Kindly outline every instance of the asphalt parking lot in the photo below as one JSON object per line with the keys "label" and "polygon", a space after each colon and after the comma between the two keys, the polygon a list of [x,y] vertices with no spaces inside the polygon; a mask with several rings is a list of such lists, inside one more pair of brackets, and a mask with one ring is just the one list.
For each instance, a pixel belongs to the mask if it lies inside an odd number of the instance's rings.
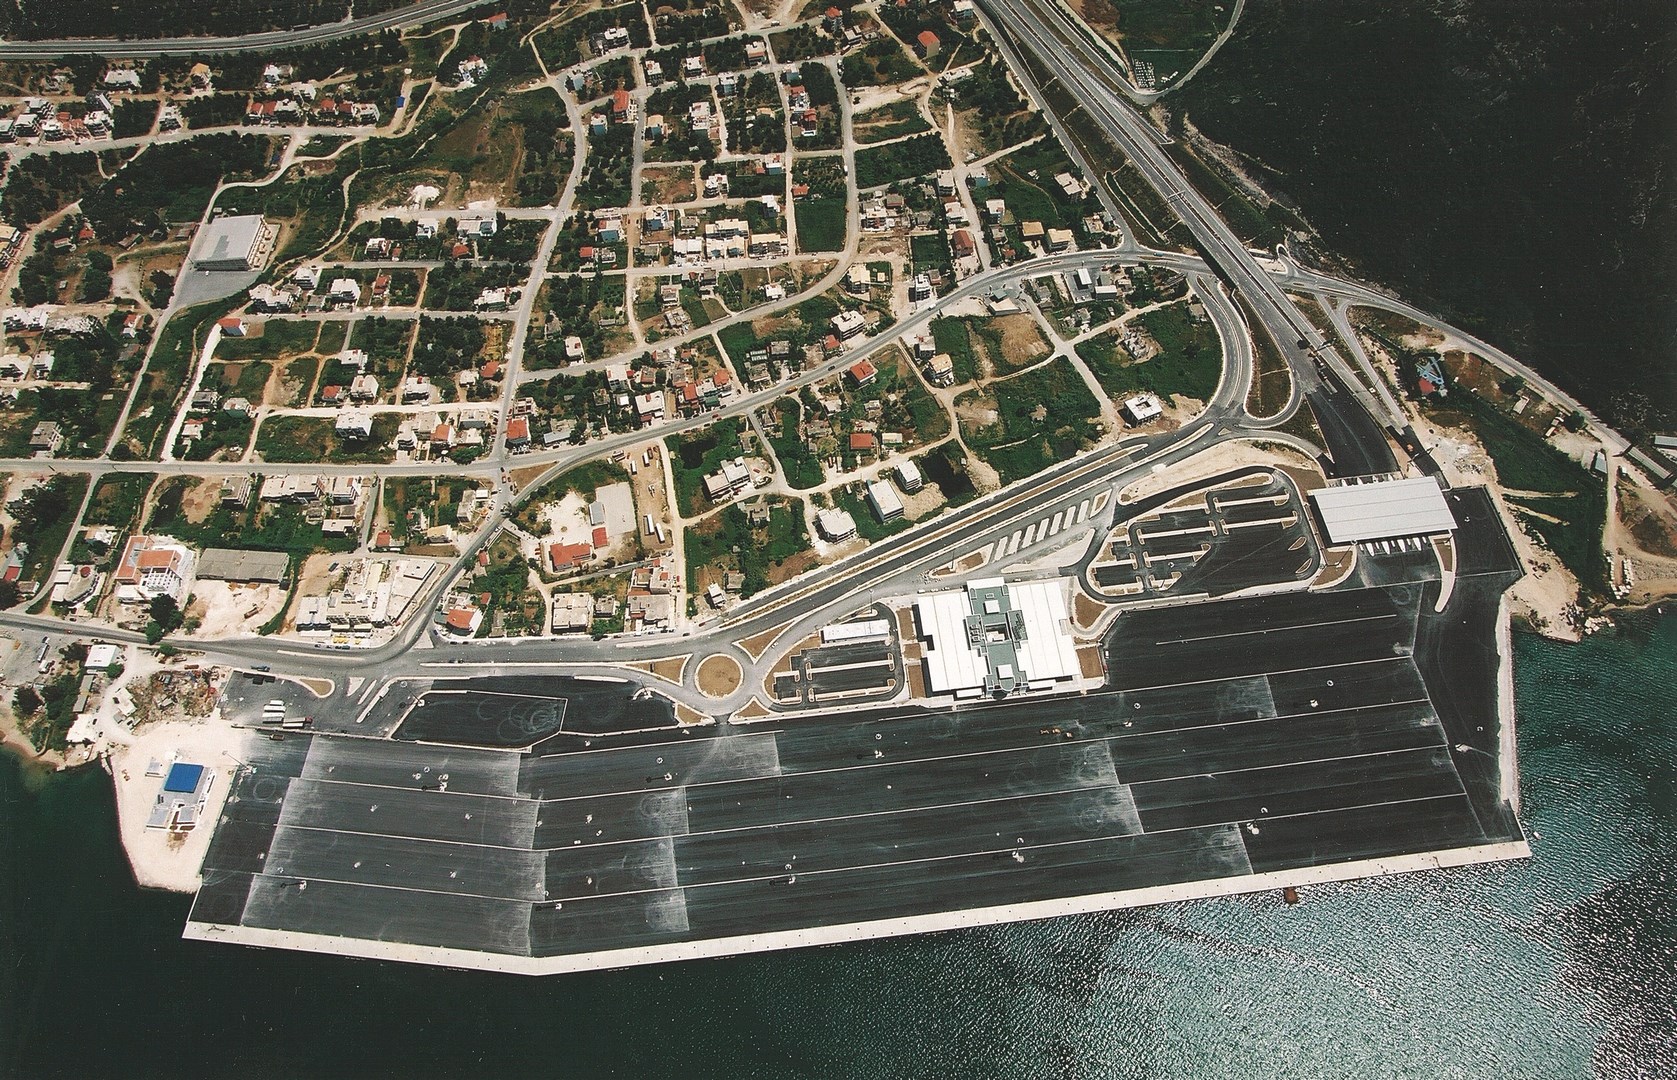
{"label": "asphalt parking lot", "polygon": [[[1120,617],[1108,645],[1109,687],[1102,692],[942,710],[853,710],[826,723],[670,737],[543,754],[315,737],[253,750],[257,772],[235,778],[240,796],[257,776],[270,786],[264,798],[236,802],[212,844],[195,920],[540,957],[1107,892],[1517,838],[1517,825],[1476,809],[1495,776],[1464,776],[1424,675],[1428,584],[1137,610]],[[1495,671],[1470,664],[1450,676],[1489,682]]]}
{"label": "asphalt parking lot", "polygon": [[1204,490],[1202,505],[1141,512],[1116,526],[1091,565],[1090,578],[1097,588],[1112,596],[1144,597],[1201,595],[1219,597],[1260,585],[1309,579],[1320,566],[1320,553],[1298,491],[1283,473],[1266,471],[1237,482]]}

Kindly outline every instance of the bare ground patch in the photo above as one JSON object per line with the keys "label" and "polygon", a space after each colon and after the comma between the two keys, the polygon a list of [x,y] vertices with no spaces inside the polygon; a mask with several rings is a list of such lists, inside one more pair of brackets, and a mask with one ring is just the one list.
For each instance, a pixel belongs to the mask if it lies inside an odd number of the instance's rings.
{"label": "bare ground patch", "polygon": [[738,689],[743,683],[743,672],[736,660],[724,655],[716,655],[705,658],[700,664],[697,673],[698,686],[701,692],[712,698],[725,698]]}

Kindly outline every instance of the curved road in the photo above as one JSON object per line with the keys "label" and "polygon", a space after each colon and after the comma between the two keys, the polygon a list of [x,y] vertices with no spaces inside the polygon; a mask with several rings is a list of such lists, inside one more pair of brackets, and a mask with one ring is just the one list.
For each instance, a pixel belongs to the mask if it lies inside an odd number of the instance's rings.
{"label": "curved road", "polygon": [[37,60],[91,54],[113,59],[142,59],[169,56],[255,52],[317,44],[359,34],[369,33],[454,15],[481,5],[482,0],[427,0],[388,12],[295,30],[281,30],[226,37],[181,37],[138,40],[95,38],[0,42],[0,60]]}

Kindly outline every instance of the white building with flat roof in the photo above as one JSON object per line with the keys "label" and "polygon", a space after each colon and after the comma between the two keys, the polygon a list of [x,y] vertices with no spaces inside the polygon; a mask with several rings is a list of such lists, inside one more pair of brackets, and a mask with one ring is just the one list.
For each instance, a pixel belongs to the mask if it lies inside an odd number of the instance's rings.
{"label": "white building with flat roof", "polygon": [[192,260],[194,267],[201,270],[246,272],[259,270],[266,264],[275,244],[276,232],[261,215],[238,215],[217,218],[208,224],[197,237]]}
{"label": "white building with flat roof", "polygon": [[874,512],[881,522],[887,522],[902,517],[905,512],[905,506],[894,488],[887,482],[880,480],[867,483],[867,500]]}
{"label": "white building with flat roof", "polygon": [[816,520],[818,530],[828,542],[840,542],[856,536],[856,526],[853,518],[847,511],[840,509],[824,508],[817,511]]}
{"label": "white building with flat roof", "polygon": [[1321,489],[1310,493],[1329,545],[1336,545],[1431,536],[1453,531],[1457,523],[1436,479],[1428,476],[1400,479],[1353,482]]}
{"label": "white building with flat roof", "polygon": [[914,607],[917,635],[925,645],[922,662],[928,691],[931,695],[951,694],[958,698],[1000,696],[1045,689],[1073,680],[1081,673],[1062,583],[1055,581],[1008,583],[997,577],[970,581],[965,589],[928,594],[916,600]]}
{"label": "white building with flat roof", "polygon": [[923,475],[917,464],[911,460],[906,460],[899,464],[896,469],[899,485],[905,493],[913,493],[923,488],[924,480]]}

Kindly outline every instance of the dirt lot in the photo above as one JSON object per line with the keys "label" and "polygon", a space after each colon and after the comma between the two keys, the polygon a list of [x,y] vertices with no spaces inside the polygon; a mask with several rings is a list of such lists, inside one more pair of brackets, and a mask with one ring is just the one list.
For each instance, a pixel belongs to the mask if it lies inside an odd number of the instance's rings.
{"label": "dirt lot", "polygon": [[652,674],[671,682],[680,683],[683,671],[688,659],[687,655],[682,657],[667,658],[655,661],[652,666]]}
{"label": "dirt lot", "polygon": [[299,571],[299,580],[296,592],[298,596],[323,594],[328,590],[328,586],[338,571],[329,568],[339,563],[343,556],[327,553],[321,553],[307,557]]}
{"label": "dirt lot", "polygon": [[643,169],[642,180],[646,188],[645,201],[657,204],[672,204],[693,201],[698,194],[692,166],[674,166],[670,167],[648,167]]}
{"label": "dirt lot", "polygon": [[767,648],[784,629],[784,625],[760,633],[739,643],[742,648],[754,659],[761,657]]}
{"label": "dirt lot", "polygon": [[1001,316],[988,321],[988,330],[1000,334],[999,349],[991,337],[977,336],[977,343],[980,344],[994,374],[1003,375],[1022,369],[1046,357],[1051,351],[1032,317],[1025,314]]}
{"label": "dirt lot", "polygon": [[188,616],[200,619],[202,623],[192,636],[209,639],[254,633],[280,610],[286,599],[286,589],[273,585],[242,584],[218,581],[197,581],[192,590],[194,600],[188,611]]}
{"label": "dirt lot", "polygon": [[219,479],[206,479],[188,489],[181,499],[182,514],[190,523],[197,524],[206,520],[219,504],[220,499],[221,483]]}
{"label": "dirt lot", "polygon": [[263,396],[267,402],[287,407],[305,406],[311,398],[319,370],[319,360],[313,357],[302,357],[282,366],[277,365]]}
{"label": "dirt lot", "polygon": [[[669,503],[668,486],[663,460],[663,449],[660,443],[655,442],[629,449],[629,460],[636,463],[636,471],[631,479],[637,518],[636,528],[646,549],[654,554],[667,550],[673,542],[671,524],[673,517]],[[668,541],[665,545],[659,545],[655,536],[648,537],[644,530],[644,519],[650,513],[654,521],[665,524]],[[640,464],[648,459],[650,464]]]}
{"label": "dirt lot", "polygon": [[739,688],[743,679],[743,673],[738,663],[730,657],[718,655],[706,658],[699,666],[697,677],[700,691],[708,696],[715,698],[724,698]]}

